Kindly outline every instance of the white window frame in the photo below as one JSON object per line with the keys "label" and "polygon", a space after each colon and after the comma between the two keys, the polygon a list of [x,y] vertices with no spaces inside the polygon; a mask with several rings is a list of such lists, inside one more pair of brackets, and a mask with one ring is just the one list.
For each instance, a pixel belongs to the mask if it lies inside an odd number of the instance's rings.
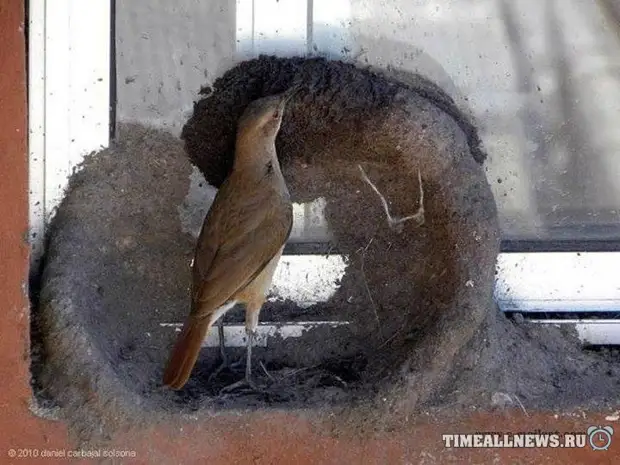
{"label": "white window frame", "polygon": [[42,255],[46,228],[64,195],[69,177],[86,155],[109,145],[110,109],[111,0],[29,0],[28,7],[29,38],[28,63],[29,186],[29,215],[31,251],[31,266],[37,266]]}
{"label": "white window frame", "polygon": [[[62,198],[70,175],[88,153],[109,146],[111,94],[111,0],[29,0],[29,134],[30,236],[32,251],[32,266],[36,267],[42,254],[46,228]],[[498,260],[495,297],[500,310],[528,314],[543,312],[587,313],[588,312],[620,312],[620,252],[519,252],[501,253]],[[620,344],[620,320],[604,320],[574,319],[561,321],[547,318],[538,322],[575,324],[584,342],[591,344]],[[312,28],[308,21],[312,14],[318,14],[329,6],[325,1],[308,0],[307,16],[295,16],[299,24],[287,24],[299,37],[298,52],[312,49]],[[256,24],[253,0],[237,0],[239,25],[258,32],[272,26]],[[253,38],[238,45],[240,54],[253,55],[260,46],[260,39]],[[263,15],[266,21],[273,22],[274,15]]]}

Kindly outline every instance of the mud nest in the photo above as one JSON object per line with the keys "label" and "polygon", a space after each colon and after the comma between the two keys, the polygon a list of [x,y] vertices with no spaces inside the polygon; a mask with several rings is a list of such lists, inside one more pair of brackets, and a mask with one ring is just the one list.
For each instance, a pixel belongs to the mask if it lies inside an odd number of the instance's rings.
{"label": "mud nest", "polygon": [[[88,159],[77,173],[51,227],[38,308],[34,312],[33,372],[37,394],[63,407],[64,415],[85,434],[113,429],[126,419],[153,419],[189,411],[275,407],[291,407],[323,412],[342,407],[369,417],[406,416],[423,406],[477,403],[496,388],[522,393],[517,387],[518,379],[533,379],[534,398],[548,399],[557,393],[537,371],[529,376],[506,364],[511,353],[526,364],[535,358],[541,366],[540,351],[524,356],[518,342],[532,339],[497,313],[491,297],[499,238],[495,203],[481,165],[484,159],[475,128],[440,88],[416,75],[404,80],[339,62],[314,59],[261,57],[235,66],[204,92],[182,134],[186,152],[210,185],[219,186],[233,163],[235,122],[249,101],[299,84],[301,91],[288,107],[277,142],[278,153],[294,202],[307,202],[320,197],[326,200],[325,214],[333,238],[331,249],[348,257],[349,265],[333,298],[302,311],[292,301],[267,303],[260,321],[347,320],[347,326],[308,332],[299,338],[271,341],[253,352],[270,374],[255,371],[259,381],[270,386],[265,393],[217,395],[220,387],[243,375],[226,372],[208,384],[208,376],[219,363],[217,348],[205,348],[187,388],[177,393],[161,388],[161,375],[176,333],[160,323],[181,322],[186,315],[194,239],[181,222],[186,213],[191,167],[178,138],[138,126],[123,126],[114,146]],[[563,353],[573,352],[570,369],[557,357],[548,359],[545,373],[574,369],[585,379],[593,379],[573,337],[553,331]],[[418,211],[420,200],[419,176],[423,187],[424,222],[406,221],[400,231],[390,227],[380,200],[368,181],[387,199],[391,215],[405,217]],[[209,204],[188,212],[199,225]],[[238,310],[228,321],[242,321],[243,313]],[[231,349],[231,356],[242,356],[242,349]],[[605,380],[610,390],[618,386]],[[488,381],[481,387],[480,375]]]}
{"label": "mud nest", "polygon": [[[275,146],[294,202],[307,202],[320,198],[326,199],[325,215],[333,237],[332,248],[351,260],[340,289],[328,304],[296,316],[350,321],[346,329],[294,347],[279,357],[288,366],[309,368],[308,364],[338,368],[336,375],[343,383],[334,383],[339,398],[382,391],[388,386],[407,386],[412,378],[421,379],[412,395],[424,398],[436,390],[458,350],[469,340],[490,307],[494,268],[499,241],[495,203],[481,165],[485,158],[476,129],[443,90],[416,74],[405,80],[340,62],[316,59],[262,57],[236,66],[215,83],[214,87],[205,89],[182,133],[188,155],[210,184],[218,187],[232,168],[236,121],[249,101],[299,85],[300,91],[289,105]],[[418,212],[421,198],[419,176],[423,186],[424,223],[413,220],[401,224],[401,229],[391,228],[377,191],[387,200],[392,217],[406,217]],[[295,320],[295,312],[287,314],[289,320]]]}

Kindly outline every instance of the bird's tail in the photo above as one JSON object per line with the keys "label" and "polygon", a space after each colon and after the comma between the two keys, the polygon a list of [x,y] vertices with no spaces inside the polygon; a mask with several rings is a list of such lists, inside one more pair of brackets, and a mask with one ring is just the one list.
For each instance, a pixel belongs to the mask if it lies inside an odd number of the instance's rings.
{"label": "bird's tail", "polygon": [[197,319],[190,317],[184,325],[183,329],[176,342],[164,374],[163,383],[173,389],[181,389],[186,383],[189,378],[198,357],[202,343],[211,325],[211,318]]}

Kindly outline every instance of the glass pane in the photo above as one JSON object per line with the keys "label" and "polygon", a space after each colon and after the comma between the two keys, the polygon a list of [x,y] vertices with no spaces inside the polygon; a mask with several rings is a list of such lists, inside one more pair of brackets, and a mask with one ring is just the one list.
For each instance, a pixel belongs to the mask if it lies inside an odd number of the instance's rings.
{"label": "glass pane", "polygon": [[[235,62],[263,53],[293,54],[326,54],[369,65],[421,73],[441,85],[476,121],[488,153],[487,174],[497,200],[504,239],[620,239],[620,20],[620,4],[611,1],[455,0],[450,1],[274,0],[219,0],[201,3],[193,0],[138,2],[117,0],[117,26],[118,121],[139,121],[178,132],[190,114],[200,86],[211,83]],[[313,217],[297,221],[293,240],[325,240],[327,235],[319,206],[298,208],[298,213]]]}

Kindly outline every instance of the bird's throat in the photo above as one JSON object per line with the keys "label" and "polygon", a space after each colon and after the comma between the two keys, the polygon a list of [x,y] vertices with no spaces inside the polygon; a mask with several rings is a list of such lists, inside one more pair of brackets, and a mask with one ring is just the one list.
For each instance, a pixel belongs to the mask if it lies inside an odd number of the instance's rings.
{"label": "bird's throat", "polygon": [[258,140],[254,138],[252,140],[238,139],[236,145],[235,152],[234,169],[246,169],[248,168],[257,169],[262,165],[266,165],[269,163],[278,164],[278,160],[274,140]]}

